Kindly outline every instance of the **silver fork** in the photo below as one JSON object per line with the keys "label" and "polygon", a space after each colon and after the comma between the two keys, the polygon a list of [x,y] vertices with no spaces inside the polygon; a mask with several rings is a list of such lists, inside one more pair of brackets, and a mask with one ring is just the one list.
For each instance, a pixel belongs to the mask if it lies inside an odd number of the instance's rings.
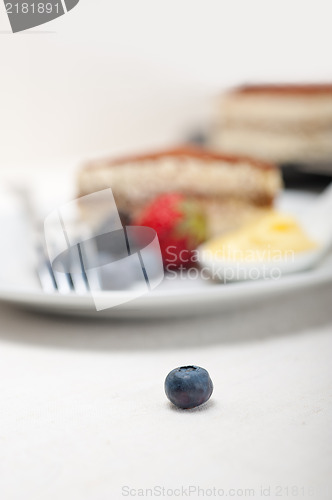
{"label": "silver fork", "polygon": [[[45,249],[45,246],[40,246],[37,250],[37,261],[36,270],[41,286],[46,293],[58,292],[62,294],[67,294],[73,291],[79,294],[83,294],[90,291],[89,281],[86,274],[82,257],[79,250],[77,252],[77,263],[76,268],[79,267],[79,272],[67,272],[65,269],[59,270],[60,264],[57,262],[57,269],[53,268]],[[79,243],[76,248],[79,249]]]}
{"label": "silver fork", "polygon": [[[47,293],[51,293],[58,292],[62,294],[67,294],[73,292],[81,295],[89,292],[92,284],[94,290],[101,290],[100,281],[97,268],[93,270],[89,271],[89,279],[83,263],[88,261],[83,258],[81,245],[78,243],[70,249],[70,257],[71,261],[70,270],[74,269],[75,272],[69,272],[64,266],[61,270],[61,262],[57,262],[56,268],[52,266],[46,247],[45,237],[42,223],[37,214],[31,198],[31,193],[25,186],[19,185],[11,185],[12,190],[19,198],[24,210],[35,250],[35,270],[42,288]],[[55,252],[59,246],[55,237],[50,240],[49,235],[47,245]],[[89,260],[96,259],[96,255],[93,255],[93,250],[92,245],[84,246],[89,249]],[[68,241],[68,248],[70,247]]]}

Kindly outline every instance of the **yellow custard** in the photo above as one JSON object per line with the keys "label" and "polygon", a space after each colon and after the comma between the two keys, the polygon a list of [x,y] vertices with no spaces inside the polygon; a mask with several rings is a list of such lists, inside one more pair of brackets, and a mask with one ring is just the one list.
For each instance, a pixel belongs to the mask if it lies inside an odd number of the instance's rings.
{"label": "yellow custard", "polygon": [[208,241],[204,246],[204,252],[208,252],[212,256],[218,257],[224,259],[236,261],[280,260],[286,256],[291,256],[296,253],[310,251],[318,246],[305,232],[297,221],[293,216],[273,211],[269,214],[256,221],[237,230]]}

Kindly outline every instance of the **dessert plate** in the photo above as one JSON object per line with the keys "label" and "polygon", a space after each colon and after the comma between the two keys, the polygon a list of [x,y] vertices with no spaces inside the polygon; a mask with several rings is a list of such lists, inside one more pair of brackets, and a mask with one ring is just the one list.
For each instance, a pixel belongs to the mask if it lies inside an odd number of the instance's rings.
{"label": "dessert plate", "polygon": [[[97,312],[92,295],[79,295],[73,292],[63,295],[56,292],[47,294],[42,291],[34,272],[26,242],[28,237],[21,211],[3,199],[1,209],[0,225],[2,240],[0,251],[0,301],[37,311],[65,315],[96,318],[144,318],[182,316],[224,311],[252,302],[269,300],[278,295],[293,294],[296,290],[313,287],[319,284],[332,282],[332,254],[327,255],[314,269],[282,277],[283,278],[230,283],[218,283],[208,279],[206,273],[194,269],[188,274],[166,276],[161,284],[153,290],[132,300],[129,291],[108,291],[98,292],[105,298],[122,304]],[[300,213],[311,202],[315,200],[315,195],[294,191],[285,191],[280,197],[277,204],[279,208],[295,215]]]}

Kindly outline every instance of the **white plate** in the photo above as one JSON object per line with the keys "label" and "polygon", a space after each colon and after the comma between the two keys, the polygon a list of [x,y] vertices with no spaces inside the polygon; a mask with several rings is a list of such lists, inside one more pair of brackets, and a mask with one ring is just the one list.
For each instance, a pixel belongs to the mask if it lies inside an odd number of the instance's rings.
{"label": "white plate", "polygon": [[[88,295],[81,296],[73,293],[64,296],[57,293],[45,294],[41,289],[32,269],[27,266],[27,262],[24,258],[27,249],[25,232],[21,213],[9,204],[1,212],[0,226],[2,237],[2,244],[0,248],[0,300],[22,307],[51,313],[100,318],[169,317],[173,316],[199,314],[206,312],[226,310],[259,300],[268,300],[280,294],[291,293],[299,289],[307,288],[332,281],[332,254],[322,261],[319,266],[309,271],[286,276],[277,280],[264,280],[223,284],[197,278],[186,277],[174,279],[167,279],[153,291],[115,307],[96,312],[92,297]],[[314,200],[315,196],[305,193],[288,191],[283,193],[278,202],[278,206],[284,210],[296,214]],[[125,299],[127,292],[99,292],[112,298],[120,296]]]}

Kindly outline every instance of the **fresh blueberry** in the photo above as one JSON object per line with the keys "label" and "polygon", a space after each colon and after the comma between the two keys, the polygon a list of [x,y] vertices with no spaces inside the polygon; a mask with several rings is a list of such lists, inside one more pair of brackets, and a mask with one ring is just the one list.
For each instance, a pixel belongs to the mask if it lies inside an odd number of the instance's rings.
{"label": "fresh blueberry", "polygon": [[213,391],[213,385],[208,372],[205,369],[198,366],[183,366],[172,370],[167,376],[165,382],[165,391],[168,398],[174,405],[180,408],[187,409],[196,407],[208,401]]}

